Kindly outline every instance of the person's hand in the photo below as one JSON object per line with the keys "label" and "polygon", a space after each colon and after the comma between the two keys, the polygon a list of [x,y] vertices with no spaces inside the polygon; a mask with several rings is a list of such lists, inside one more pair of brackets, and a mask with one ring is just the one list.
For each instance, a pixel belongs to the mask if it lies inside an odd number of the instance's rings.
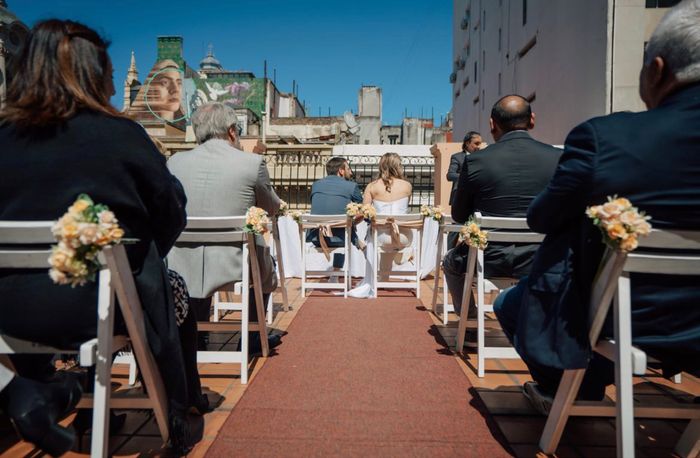
{"label": "person's hand", "polygon": [[253,149],[253,153],[260,154],[264,154],[267,150],[267,145],[258,140],[257,144],[255,145]]}

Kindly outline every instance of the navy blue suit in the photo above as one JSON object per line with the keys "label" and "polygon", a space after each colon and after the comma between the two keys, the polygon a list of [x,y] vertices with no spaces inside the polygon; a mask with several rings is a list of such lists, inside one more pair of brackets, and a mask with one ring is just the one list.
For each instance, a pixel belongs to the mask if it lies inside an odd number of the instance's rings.
{"label": "navy blue suit", "polygon": [[[345,215],[347,204],[353,202],[358,203],[362,202],[362,195],[357,184],[353,181],[346,180],[342,177],[335,175],[331,175],[313,183],[311,193],[311,214],[326,215]],[[345,241],[345,229],[341,228],[332,228],[333,236],[325,239],[328,247],[340,247],[344,245]],[[309,230],[306,241],[314,243],[315,246],[320,246],[318,238],[318,230]],[[334,260],[334,266],[338,267],[342,267],[342,262],[339,260]],[[353,232],[352,237],[354,243],[355,235]]]}
{"label": "navy blue suit", "polygon": [[[536,254],[530,274],[515,288],[499,296],[495,307],[498,317],[517,350],[530,367],[534,377],[548,392],[555,390],[562,370],[586,367],[591,357],[591,350],[587,340],[588,306],[591,285],[604,250],[599,232],[584,214],[586,206],[603,203],[610,194],[625,197],[650,216],[652,225],[657,228],[700,229],[700,84],[694,84],[678,91],[666,98],[657,108],[641,113],[624,112],[592,119],[574,128],[567,137],[564,151],[554,176],[545,190],[537,196],[528,209],[528,224],[534,230],[547,235]],[[632,275],[632,325],[633,343],[661,361],[669,371],[680,370],[696,373],[700,370],[700,278],[647,275]],[[599,373],[598,381],[603,385],[612,381],[609,373]]]}

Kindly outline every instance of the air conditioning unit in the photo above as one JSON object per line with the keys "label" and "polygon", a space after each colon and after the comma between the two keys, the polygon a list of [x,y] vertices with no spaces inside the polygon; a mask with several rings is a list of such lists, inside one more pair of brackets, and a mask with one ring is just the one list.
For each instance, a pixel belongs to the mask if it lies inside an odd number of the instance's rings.
{"label": "air conditioning unit", "polygon": [[456,82],[456,76],[457,76],[455,72],[452,72],[449,77],[449,81],[452,85],[453,84]]}

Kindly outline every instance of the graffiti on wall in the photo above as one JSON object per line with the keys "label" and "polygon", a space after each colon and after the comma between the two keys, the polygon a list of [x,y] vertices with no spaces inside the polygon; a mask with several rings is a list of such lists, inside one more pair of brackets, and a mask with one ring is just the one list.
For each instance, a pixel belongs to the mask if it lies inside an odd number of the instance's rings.
{"label": "graffiti on wall", "polygon": [[172,59],[165,59],[155,64],[144,83],[140,88],[128,112],[138,121],[163,121],[182,128],[189,123],[190,116],[199,106],[212,101],[225,103],[237,108],[247,108],[259,115],[264,111],[264,79],[232,75],[226,75],[203,78],[189,68],[186,74]]}

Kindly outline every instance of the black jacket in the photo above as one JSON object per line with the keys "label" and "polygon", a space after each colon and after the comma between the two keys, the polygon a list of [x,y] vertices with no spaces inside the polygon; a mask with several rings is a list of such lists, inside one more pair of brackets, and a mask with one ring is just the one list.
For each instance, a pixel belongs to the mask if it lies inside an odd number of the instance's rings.
{"label": "black jacket", "polygon": [[[547,235],[535,258],[523,302],[515,340],[516,348],[533,360],[545,365],[564,369],[585,367],[591,352],[587,340],[588,305],[591,285],[604,249],[599,232],[584,214],[587,206],[603,203],[609,195],[625,197],[652,217],[651,224],[658,228],[700,229],[700,84],[695,84],[672,94],[657,108],[641,113],[617,113],[587,121],[571,131],[566,141],[565,150],[553,178],[547,187],[533,202],[528,211],[528,221],[531,228]],[[632,275],[632,325],[633,343],[671,367],[697,373],[700,364],[700,278]]]}
{"label": "black jacket", "polygon": [[[535,140],[526,131],[514,131],[506,134],[496,143],[467,156],[461,174],[451,211],[453,219],[459,223],[464,223],[474,212],[479,211],[485,216],[510,217],[525,217],[529,205],[536,195],[543,190],[551,178],[561,155],[561,150]],[[520,277],[528,272],[536,246],[491,244],[485,252],[486,275],[493,276]]]}
{"label": "black jacket", "polygon": [[[186,224],[185,195],[179,182],[167,170],[164,157],[159,153],[141,126],[129,120],[83,111],[61,126],[21,133],[11,124],[0,125],[0,220],[57,220],[81,193],[88,193],[96,203],[106,204],[115,214],[127,238],[137,238],[140,242],[126,247],[145,315],[148,341],[162,372],[170,399],[186,402],[183,362],[167,273],[162,260]],[[5,270],[0,272],[0,330],[8,334],[57,346],[74,346],[96,335],[96,282],[74,288],[55,285],[48,278],[48,268],[32,273]]]}

